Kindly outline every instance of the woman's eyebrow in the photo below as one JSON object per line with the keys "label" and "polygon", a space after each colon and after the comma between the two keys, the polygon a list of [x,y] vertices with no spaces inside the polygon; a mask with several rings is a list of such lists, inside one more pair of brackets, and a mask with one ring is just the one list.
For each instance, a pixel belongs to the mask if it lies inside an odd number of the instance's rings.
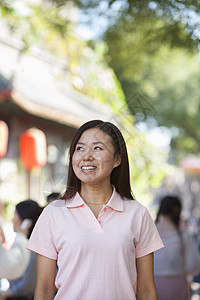
{"label": "woman's eyebrow", "polygon": [[102,142],[99,141],[91,143],[95,145],[98,144],[106,145]]}
{"label": "woman's eyebrow", "polygon": [[81,142],[77,142],[77,144],[85,145],[85,143]]}
{"label": "woman's eyebrow", "polygon": [[[93,145],[100,144],[105,145],[103,142],[97,141],[96,142],[92,142]],[[77,144],[82,145],[86,145],[86,143],[82,142],[77,142]]]}

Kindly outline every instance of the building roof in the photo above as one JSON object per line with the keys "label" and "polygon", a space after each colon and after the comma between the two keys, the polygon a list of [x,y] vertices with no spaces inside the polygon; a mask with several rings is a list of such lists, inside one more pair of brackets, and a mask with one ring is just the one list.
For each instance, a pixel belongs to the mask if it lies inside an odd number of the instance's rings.
{"label": "building roof", "polygon": [[26,54],[21,55],[19,48],[12,42],[4,41],[0,40],[0,54],[1,58],[0,63],[0,103],[2,99],[8,99],[14,103],[24,111],[32,115],[40,117],[44,119],[52,120],[61,124],[76,128],[78,127],[88,120],[97,119],[101,119],[107,121],[112,118],[112,114],[110,108],[74,90],[69,86],[69,82],[66,77],[62,81],[57,79],[58,68],[55,63],[48,56],[45,58],[35,54],[30,55]]}

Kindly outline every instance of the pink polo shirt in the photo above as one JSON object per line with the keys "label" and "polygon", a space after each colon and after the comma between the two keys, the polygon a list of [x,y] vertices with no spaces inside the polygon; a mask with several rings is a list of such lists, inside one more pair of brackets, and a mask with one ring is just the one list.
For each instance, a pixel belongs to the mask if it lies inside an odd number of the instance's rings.
{"label": "pink polo shirt", "polygon": [[127,199],[123,200],[119,194],[114,190],[109,202],[104,207],[99,214],[97,219],[78,193],[70,200],[56,200],[49,204],[44,210],[37,222],[28,243],[28,249],[47,257],[51,259],[57,260],[58,268],[58,272],[56,278],[56,285],[59,291],[54,299],[58,300],[135,300],[137,275],[135,259],[146,255],[158,249],[164,247],[153,221],[146,208],[136,201]]}

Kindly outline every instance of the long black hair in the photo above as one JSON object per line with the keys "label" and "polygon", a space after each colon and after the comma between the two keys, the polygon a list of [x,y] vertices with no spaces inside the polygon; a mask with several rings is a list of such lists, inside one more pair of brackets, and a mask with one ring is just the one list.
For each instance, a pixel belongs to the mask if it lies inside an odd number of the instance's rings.
{"label": "long black hair", "polygon": [[165,195],[161,200],[159,209],[157,215],[156,222],[158,222],[161,215],[167,216],[175,226],[178,230],[180,222],[180,217],[182,206],[181,201],[178,196],[169,195]]}
{"label": "long black hair", "polygon": [[63,195],[62,199],[69,199],[73,197],[77,191],[80,192],[81,186],[81,181],[77,177],[74,172],[72,165],[72,157],[75,151],[76,145],[84,131],[89,129],[96,128],[104,132],[110,136],[114,149],[114,156],[120,155],[121,160],[121,164],[113,169],[111,175],[111,184],[115,186],[117,192],[123,197],[134,200],[131,189],[130,184],[130,180],[129,165],[126,145],[123,137],[121,133],[117,127],[113,124],[109,122],[104,122],[100,120],[93,120],[88,122],[87,122],[80,127],[76,132],[72,140],[69,152],[69,159],[68,178],[67,187],[65,192]]}

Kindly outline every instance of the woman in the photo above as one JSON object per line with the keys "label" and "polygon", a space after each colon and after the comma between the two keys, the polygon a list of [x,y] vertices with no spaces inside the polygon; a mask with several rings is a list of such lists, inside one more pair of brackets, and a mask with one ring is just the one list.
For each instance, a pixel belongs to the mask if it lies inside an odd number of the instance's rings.
{"label": "woman", "polygon": [[20,277],[24,272],[28,264],[30,257],[30,253],[31,252],[26,249],[27,243],[27,238],[25,234],[21,231],[21,227],[19,225],[18,229],[14,228],[14,231],[17,233],[14,242],[12,246],[9,250],[4,247],[4,245],[6,242],[3,229],[0,226],[0,278],[6,278],[11,280]]}
{"label": "woman", "polygon": [[159,300],[176,299],[183,300],[187,300],[191,299],[189,282],[187,280],[187,275],[198,272],[200,269],[200,258],[192,238],[187,231],[180,227],[181,202],[179,198],[171,195],[168,195],[161,199],[160,207],[157,214],[156,225],[162,239],[164,243],[165,247],[155,253],[155,281]]}
{"label": "woman", "polygon": [[27,251],[29,255],[28,257],[28,261],[26,261],[26,267],[21,276],[17,279],[13,280],[9,280],[10,287],[5,291],[0,292],[0,300],[8,299],[13,300],[31,300],[33,297],[35,287],[36,277],[36,254],[26,249],[28,240],[36,222],[42,210],[38,203],[34,201],[29,199],[21,202],[16,205],[15,211],[13,219],[13,226],[14,230],[17,234],[17,239],[20,235],[22,241],[24,242],[20,245],[22,251],[20,256],[20,252],[15,246],[15,251],[11,251],[5,250],[4,260],[5,260],[4,264],[6,264],[4,268],[10,269],[11,274],[12,273],[13,261],[19,259],[24,269],[24,261],[23,263],[24,256],[24,252]]}
{"label": "woman", "polygon": [[53,299],[56,264],[58,264],[58,272],[56,278],[56,286],[58,290],[55,299],[110,300],[129,300],[138,299],[156,300],[157,298],[153,275],[153,252],[163,246],[162,242],[147,209],[133,199],[130,187],[129,174],[129,167],[126,146],[121,133],[112,123],[94,120],[83,124],[76,133],[71,143],[67,189],[62,198],[54,201],[47,206],[38,220],[28,244],[28,249],[38,253],[37,262],[37,280],[34,300]]}

